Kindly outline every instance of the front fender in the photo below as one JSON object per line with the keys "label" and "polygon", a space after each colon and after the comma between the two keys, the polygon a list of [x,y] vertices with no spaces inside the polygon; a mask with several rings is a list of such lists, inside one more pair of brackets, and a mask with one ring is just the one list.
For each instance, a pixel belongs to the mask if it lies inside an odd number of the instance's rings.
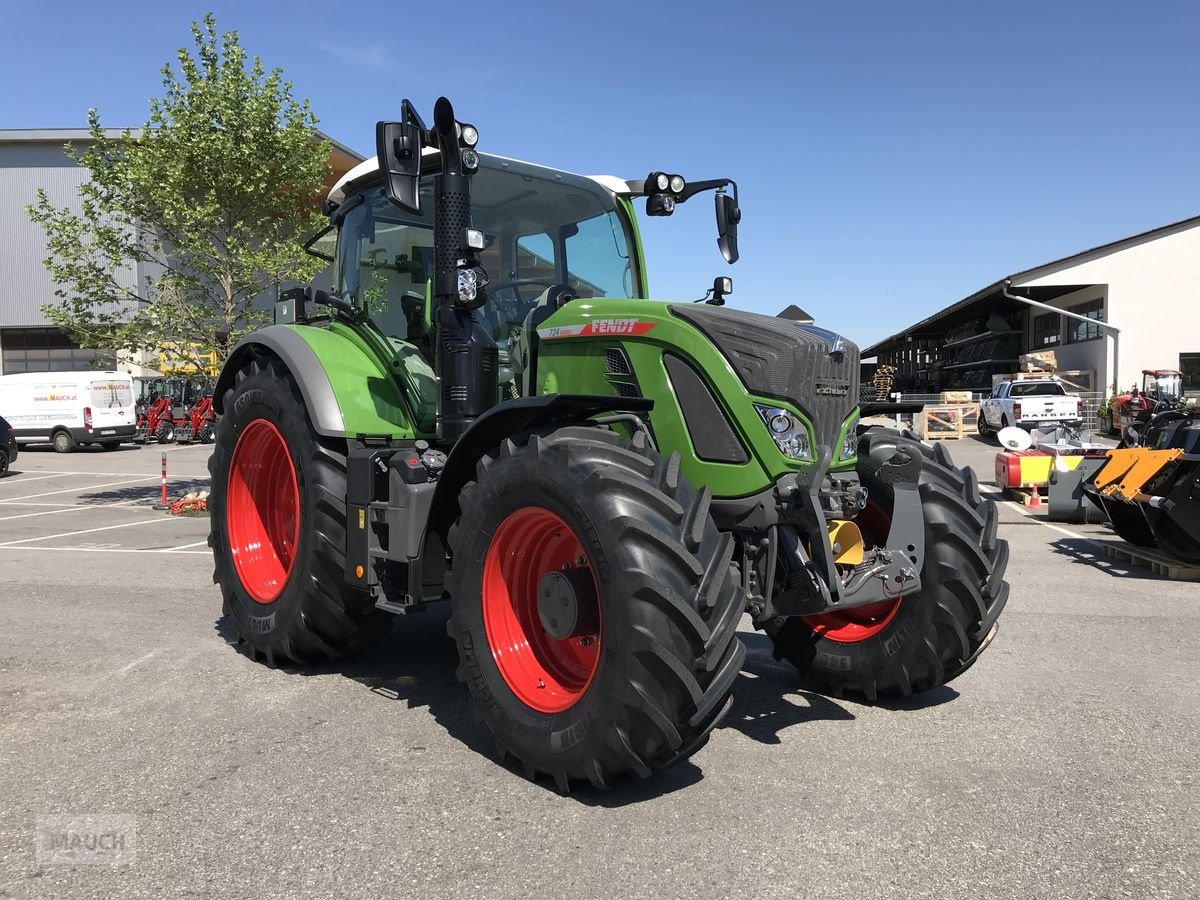
{"label": "front fender", "polygon": [[476,466],[481,456],[512,435],[541,428],[579,424],[599,414],[618,411],[644,415],[652,409],[653,401],[647,398],[625,398],[613,396],[565,394],[549,394],[504,402],[494,406],[481,416],[455,444],[441,473],[432,503],[432,514],[428,529],[445,536],[460,513],[458,497],[463,486],[474,477]]}

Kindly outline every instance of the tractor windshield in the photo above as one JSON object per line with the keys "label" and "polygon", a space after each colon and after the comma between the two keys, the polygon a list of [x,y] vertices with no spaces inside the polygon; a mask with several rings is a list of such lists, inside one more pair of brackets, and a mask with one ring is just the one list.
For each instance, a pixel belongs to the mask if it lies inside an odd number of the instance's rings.
{"label": "tractor windshield", "polygon": [[[501,346],[511,340],[548,286],[565,283],[583,297],[642,297],[641,276],[630,253],[631,235],[612,195],[590,180],[514,161],[485,157],[472,185],[473,226],[486,234],[486,248],[479,256],[489,278],[487,305],[476,314]],[[365,304],[373,321],[385,334],[423,345],[428,327],[425,310],[427,286],[433,272],[433,178],[426,177],[421,186],[421,215],[413,215],[389,203],[379,185],[364,189],[340,223],[334,278],[334,292],[356,304]]]}
{"label": "tractor windshield", "polygon": [[1168,397],[1177,398],[1183,395],[1182,384],[1182,377],[1180,373],[1163,371],[1156,374],[1146,374],[1144,380],[1144,391],[1160,399],[1164,399]]}

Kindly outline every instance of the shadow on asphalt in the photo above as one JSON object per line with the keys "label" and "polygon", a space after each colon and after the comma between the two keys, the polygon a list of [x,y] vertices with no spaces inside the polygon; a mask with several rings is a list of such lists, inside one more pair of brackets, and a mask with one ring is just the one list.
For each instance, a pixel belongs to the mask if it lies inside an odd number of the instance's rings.
{"label": "shadow on asphalt", "polygon": [[[280,671],[302,676],[338,674],[360,683],[382,699],[402,702],[410,709],[425,707],[449,735],[495,764],[498,756],[488,729],[475,721],[467,689],[456,680],[457,655],[455,645],[445,632],[448,610],[435,610],[401,619],[388,636],[363,654],[342,662],[303,669],[285,668]],[[856,717],[847,707],[855,704],[797,688],[798,676],[789,664],[774,661],[770,639],[760,633],[739,633],[749,652],[734,689],[732,706],[718,728],[734,730],[755,741],[770,745],[780,744],[783,730],[815,721],[852,721]],[[655,799],[701,781],[704,772],[689,759],[645,780],[628,778],[603,791],[584,785],[575,786],[569,797],[587,806],[621,807]],[[881,707],[899,710],[923,709],[956,699],[958,692],[945,686],[908,700],[879,703]],[[229,616],[215,621],[215,631],[235,649],[238,639]],[[542,778],[536,783],[547,790],[557,791],[549,779]],[[519,768],[510,764],[504,767],[519,775]]]}
{"label": "shadow on asphalt", "polygon": [[1156,574],[1148,567],[1135,567],[1125,561],[1103,556],[1097,546],[1097,541],[1085,539],[1061,539],[1050,543],[1051,548],[1057,555],[1065,557],[1075,564],[1085,565],[1116,577],[1129,579],[1161,581],[1170,580]]}
{"label": "shadow on asphalt", "polygon": [[[148,484],[144,485],[133,485],[109,490],[81,493],[77,497],[79,505],[97,505],[123,501],[135,502],[141,500],[157,503],[161,498],[161,484]],[[182,496],[189,492],[210,489],[210,479],[188,479],[172,478],[168,484],[168,497],[174,499]]]}

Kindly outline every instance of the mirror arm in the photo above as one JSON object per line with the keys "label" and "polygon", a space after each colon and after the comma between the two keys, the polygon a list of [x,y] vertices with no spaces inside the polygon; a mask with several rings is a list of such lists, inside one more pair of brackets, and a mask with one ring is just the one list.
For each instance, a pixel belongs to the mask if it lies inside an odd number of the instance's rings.
{"label": "mirror arm", "polygon": [[734,199],[737,200],[737,183],[731,179],[724,178],[687,183],[684,189],[677,197],[677,203],[682,203],[699,193],[710,190],[720,189],[731,185]]}

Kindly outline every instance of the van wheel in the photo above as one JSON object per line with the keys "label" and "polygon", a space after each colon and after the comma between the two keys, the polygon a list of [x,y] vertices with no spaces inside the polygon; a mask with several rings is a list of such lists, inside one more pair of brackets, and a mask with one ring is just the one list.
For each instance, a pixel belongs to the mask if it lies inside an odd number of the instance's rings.
{"label": "van wheel", "polygon": [[77,449],[78,444],[72,435],[68,432],[64,430],[60,430],[53,435],[52,442],[55,452],[64,453],[72,452]]}

